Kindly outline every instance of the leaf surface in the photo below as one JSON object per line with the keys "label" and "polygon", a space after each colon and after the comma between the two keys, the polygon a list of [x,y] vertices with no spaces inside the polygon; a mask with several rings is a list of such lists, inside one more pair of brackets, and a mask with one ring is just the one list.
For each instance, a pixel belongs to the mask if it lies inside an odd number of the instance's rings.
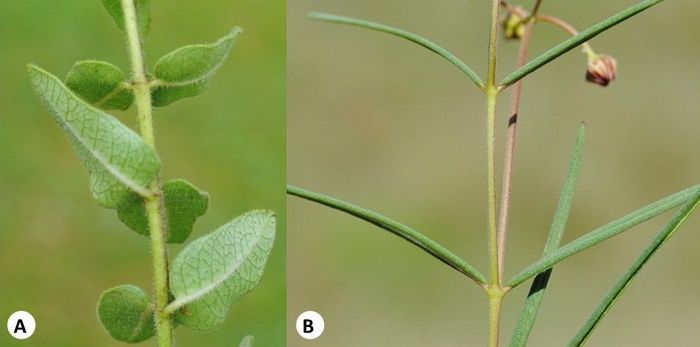
{"label": "leaf surface", "polygon": [[153,74],[156,79],[152,93],[152,101],[154,106],[165,106],[180,99],[199,95],[207,89],[211,82],[213,76],[222,65],[234,45],[237,37],[243,30],[235,26],[226,36],[211,44],[201,44],[184,46],[164,56],[156,63]]}
{"label": "leaf surface", "polygon": [[[150,0],[134,0],[137,16],[139,34],[143,40],[150,30],[150,11],[149,6]],[[125,22],[120,0],[102,0],[103,5],[114,21],[116,25],[121,31],[125,32]]]}
{"label": "leaf surface", "polygon": [[[543,253],[546,255],[552,253],[559,247],[565,231],[572,205],[576,182],[580,171],[583,154],[583,148],[585,136],[585,126],[582,124],[579,128],[572,153],[569,162],[569,166],[566,179],[560,194],[560,196],[550,228],[547,242]],[[531,286],[518,322],[514,331],[510,344],[511,347],[525,347],[533,327],[552,272],[552,268],[540,273],[536,276]]]}
{"label": "leaf surface", "polygon": [[[209,201],[209,197],[207,193],[201,191],[187,181],[180,179],[165,182],[162,187],[163,201],[168,222],[168,243],[182,243],[188,238],[192,231],[196,219],[206,213]],[[138,233],[146,236],[150,235],[148,221],[143,198],[135,193],[117,207],[118,218],[125,224]]]}
{"label": "leaf surface", "polygon": [[124,73],[116,66],[106,62],[105,61],[80,61],[75,64],[68,73],[65,82],[66,86],[85,100],[95,106],[106,110],[113,109],[125,110],[129,108],[135,99],[130,89],[126,87]]}
{"label": "leaf surface", "polygon": [[153,336],[155,331],[153,311],[154,305],[150,303],[149,297],[138,287],[131,285],[123,285],[109,289],[102,293],[98,303],[97,310],[98,316],[102,324],[113,338],[119,341],[131,343],[135,343],[143,341]]}
{"label": "leaf surface", "polygon": [[160,169],[160,161],[154,150],[143,141],[140,136],[112,116],[91,106],[71,92],[57,77],[34,65],[28,65],[28,71],[31,83],[54,119],[66,134],[79,159],[90,173],[90,186],[93,197],[104,207],[115,208],[133,191],[143,196],[149,196],[150,192],[146,188],[156,177]]}
{"label": "leaf surface", "polygon": [[266,262],[274,242],[275,232],[275,217],[273,212],[268,210],[255,210],[243,214],[211,233],[191,243],[179,254],[172,264],[170,276],[171,290],[175,298],[165,311],[173,312],[177,311],[177,321],[197,331],[206,331],[214,329],[223,322],[230,306],[255,287],[261,279]]}

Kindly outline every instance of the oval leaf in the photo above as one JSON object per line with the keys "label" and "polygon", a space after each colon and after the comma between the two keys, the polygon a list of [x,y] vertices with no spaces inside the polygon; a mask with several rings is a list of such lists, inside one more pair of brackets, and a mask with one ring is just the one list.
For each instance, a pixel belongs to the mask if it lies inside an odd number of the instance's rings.
{"label": "oval leaf", "polygon": [[85,100],[94,105],[103,109],[114,109],[125,110],[129,108],[134,101],[134,97],[130,89],[126,87],[124,74],[119,68],[109,63],[101,61],[78,61],[71,69],[68,73],[65,82],[66,86]]}
{"label": "oval leaf", "polygon": [[198,95],[205,91],[209,85],[213,76],[221,66],[228,55],[242,29],[238,27],[234,27],[229,34],[212,44],[189,45],[178,49],[161,58],[155,65],[154,76],[157,80],[153,83],[152,101],[154,106],[165,106],[180,99]]}
{"label": "oval leaf", "polygon": [[153,336],[155,331],[153,311],[154,305],[150,303],[149,298],[140,288],[132,285],[122,285],[103,292],[98,302],[97,311],[100,321],[112,337],[119,341],[134,343],[143,341]]}
{"label": "oval leaf", "polygon": [[146,144],[137,134],[113,117],[89,105],[72,92],[55,76],[33,65],[29,65],[28,70],[31,83],[41,98],[56,122],[63,129],[79,159],[90,173],[90,185],[92,194],[103,207],[114,208],[130,194],[130,190],[144,196],[151,195],[145,187],[154,180],[160,169],[160,161],[153,149]]}
{"label": "oval leaf", "polygon": [[273,212],[268,210],[256,210],[245,213],[219,228],[214,232],[195,241],[185,248],[177,257],[172,265],[170,277],[171,290],[175,298],[166,310],[172,312],[178,310],[176,318],[179,322],[195,330],[204,331],[214,329],[223,322],[230,306],[255,287],[262,276],[266,262],[274,242],[275,232],[275,217]]}
{"label": "oval leaf", "polygon": [[[147,35],[150,29],[150,17],[149,4],[150,0],[135,0],[135,6],[137,13],[137,17],[139,34],[142,39]],[[116,25],[121,31],[125,32],[125,22],[123,12],[121,5],[121,0],[102,0],[103,5],[109,14],[113,19]]]}
{"label": "oval leaf", "polygon": [[[162,187],[163,197],[168,223],[168,243],[182,243],[187,239],[193,230],[193,226],[197,218],[205,214],[208,208],[209,198],[208,194],[201,191],[187,181],[180,179],[165,182]],[[125,199],[117,208],[118,218],[125,224],[138,233],[146,236],[150,235],[147,215],[145,210],[143,197],[133,193],[129,198]]]}

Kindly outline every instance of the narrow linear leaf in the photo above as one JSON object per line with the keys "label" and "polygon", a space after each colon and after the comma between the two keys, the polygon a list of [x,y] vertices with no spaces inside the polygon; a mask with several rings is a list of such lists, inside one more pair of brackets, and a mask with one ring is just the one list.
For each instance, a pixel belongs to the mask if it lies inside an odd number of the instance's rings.
{"label": "narrow linear leaf", "polygon": [[[164,183],[162,187],[163,199],[168,225],[167,243],[182,243],[188,238],[192,231],[196,219],[207,212],[209,201],[209,195],[185,180],[177,179]],[[143,198],[136,194],[132,194],[120,204],[117,209],[118,218],[134,231],[145,236],[150,236],[148,220]]]}
{"label": "narrow linear leaf", "polygon": [[661,231],[652,242],[606,295],[591,316],[568,345],[570,347],[574,347],[583,346],[600,322],[610,310],[643,267],[653,256],[675,233],[697,207],[700,203],[700,193],[696,193],[696,195],[687,203],[683,207],[670,221]]}
{"label": "narrow linear leaf", "polygon": [[700,185],[695,186],[669,196],[607,224],[595,230],[590,232],[549,254],[545,256],[522,271],[506,283],[506,287],[515,287],[530,278],[546,270],[561,261],[571,256],[596,245],[613,237],[633,227],[685,203],[694,197],[700,190]]}
{"label": "narrow linear leaf", "polygon": [[245,337],[244,337],[239,345],[239,347],[253,347],[255,339],[253,336],[249,335]]}
{"label": "narrow linear leaf", "polygon": [[95,106],[106,110],[113,109],[125,110],[129,108],[134,100],[134,96],[130,89],[126,86],[124,73],[115,65],[102,61],[87,60],[76,62],[67,75],[65,82],[66,86],[85,100]]}
{"label": "narrow linear leaf", "polygon": [[230,306],[255,287],[261,278],[275,238],[275,217],[273,212],[268,210],[254,210],[240,216],[211,233],[191,243],[178,255],[172,265],[170,276],[171,289],[175,299],[165,310],[172,313],[177,311],[176,321],[197,331],[206,331],[214,329],[223,322]]}
{"label": "narrow linear leaf", "polygon": [[449,266],[472,279],[479,284],[485,284],[486,282],[484,275],[464,260],[447,249],[443,246],[410,227],[393,220],[377,213],[361,207],[339,200],[335,198],[294,186],[288,184],[287,189],[288,194],[321,204],[334,209],[344,212],[373,224],[409,242]]}
{"label": "narrow linear leaf", "polygon": [[665,0],[645,0],[608,18],[570,38],[542,54],[507,76],[500,82],[500,86],[507,87],[513,84],[557,58],[591,39],[605,31],[642,12],[647,9],[664,1]]}
{"label": "narrow linear leaf", "polygon": [[102,324],[112,337],[119,341],[131,343],[137,343],[148,339],[153,336],[155,332],[154,317],[153,312],[155,307],[150,301],[148,296],[138,287],[131,285],[123,285],[106,290],[100,297],[97,308],[98,316]]}
{"label": "narrow linear leaf", "polygon": [[[150,29],[150,13],[149,6],[150,0],[134,0],[137,16],[138,28],[141,39],[145,38]],[[116,25],[121,31],[125,32],[125,23],[123,11],[121,5],[121,0],[102,0],[102,3],[105,8],[114,21]]]}
{"label": "narrow linear leaf", "polygon": [[310,18],[333,23],[346,24],[386,33],[400,37],[415,43],[437,54],[458,68],[462,72],[481,89],[485,89],[485,84],[476,72],[452,53],[433,42],[423,37],[407,31],[382,24],[365,20],[323,13],[312,12],[308,14]]}
{"label": "narrow linear leaf", "polygon": [[162,57],[156,64],[154,70],[154,76],[157,80],[153,83],[152,101],[154,106],[165,106],[180,99],[199,95],[207,89],[211,82],[213,76],[223,64],[234,44],[238,36],[243,30],[239,27],[234,27],[228,34],[214,43],[193,45],[182,47]]}
{"label": "narrow linear leaf", "polygon": [[[576,183],[580,170],[583,153],[583,148],[585,137],[585,125],[581,124],[579,128],[569,163],[568,173],[563,187],[560,196],[550,228],[547,242],[544,251],[545,256],[555,251],[560,245],[566,227],[572,204]],[[525,347],[537,316],[539,308],[543,299],[552,270],[551,268],[537,275],[532,284],[527,297],[517,325],[510,343],[511,347]]]}
{"label": "narrow linear leaf", "polygon": [[67,135],[71,144],[79,159],[90,173],[90,185],[92,194],[103,207],[116,208],[132,191],[144,196],[149,196],[150,192],[146,188],[156,177],[160,169],[160,161],[154,150],[145,143],[137,134],[113,117],[91,106],[71,92],[57,77],[34,65],[27,65],[31,84],[42,99],[54,119]]}

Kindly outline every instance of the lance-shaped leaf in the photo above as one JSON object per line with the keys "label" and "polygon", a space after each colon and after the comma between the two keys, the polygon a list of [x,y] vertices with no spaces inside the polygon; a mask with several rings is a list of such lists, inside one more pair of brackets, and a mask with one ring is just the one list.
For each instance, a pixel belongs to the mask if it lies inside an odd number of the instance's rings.
{"label": "lance-shaped leaf", "polygon": [[[568,173],[557,205],[552,223],[550,227],[548,239],[544,251],[544,255],[552,253],[559,247],[565,230],[572,205],[575,187],[581,165],[585,132],[585,126],[581,123],[570,159]],[[533,327],[551,275],[553,270],[551,268],[542,273],[538,274],[532,284],[519,319],[518,323],[511,339],[510,347],[522,347],[526,346],[529,336]]]}
{"label": "lance-shaped leaf", "polygon": [[583,346],[600,322],[615,304],[637,275],[646,264],[654,255],[675,233],[688,218],[700,203],[700,191],[695,196],[695,197],[685,204],[666,225],[646,249],[642,253],[606,295],[590,317],[582,327],[577,334],[567,346],[572,347],[576,347]]}
{"label": "lance-shaped leaf", "polygon": [[71,92],[57,77],[34,65],[29,65],[28,70],[31,83],[41,98],[56,122],[63,129],[79,159],[90,173],[90,185],[92,194],[103,207],[116,208],[132,191],[144,196],[149,196],[150,192],[146,188],[156,177],[160,169],[160,162],[154,150],[143,141],[138,135],[115,118],[91,106]]}
{"label": "lance-shaped leaf", "polygon": [[433,42],[423,37],[404,30],[386,25],[365,20],[323,13],[311,12],[308,15],[309,18],[335,23],[351,25],[377,31],[382,32],[402,38],[415,43],[431,51],[445,59],[456,67],[481,89],[485,88],[484,83],[475,71],[456,56],[447,50]]}
{"label": "lance-shaped leaf", "polygon": [[205,91],[210,84],[213,76],[222,65],[233,46],[237,37],[243,30],[235,26],[228,34],[214,43],[193,45],[182,47],[164,56],[156,63],[153,74],[156,79],[153,83],[152,102],[154,106],[165,106],[180,99],[198,95]]}
{"label": "lance-shaped leaf", "polygon": [[85,100],[93,105],[103,109],[114,109],[125,110],[129,108],[134,100],[133,94],[127,86],[124,73],[116,66],[107,62],[87,60],[76,62],[67,75],[65,82],[66,86]]}
{"label": "lance-shaped leaf", "polygon": [[[182,243],[187,239],[193,230],[193,226],[197,218],[205,214],[209,201],[209,195],[201,191],[185,180],[177,179],[162,184],[163,200],[168,223],[168,243]],[[129,198],[125,199],[117,208],[118,218],[125,224],[138,233],[146,236],[150,235],[147,215],[142,197],[133,193]]]}
{"label": "lance-shaped leaf", "polygon": [[[142,39],[147,35],[150,29],[150,15],[149,4],[150,0],[133,0],[135,3],[139,33]],[[109,14],[113,19],[116,25],[121,31],[125,32],[125,23],[124,16],[121,4],[121,0],[102,0],[103,5]]]}
{"label": "lance-shaped leaf", "polygon": [[514,287],[520,284],[526,280],[546,270],[559,262],[622,233],[644,222],[687,202],[695,196],[700,190],[700,185],[696,185],[657,201],[588,233],[548,254],[523,270],[506,283],[506,287]]}
{"label": "lance-shaped leaf", "polygon": [[486,283],[487,281],[483,274],[464,260],[440,244],[414,229],[404,224],[380,214],[362,207],[322,194],[291,185],[287,185],[287,193],[343,212],[366,221],[403,239],[409,242],[449,266],[472,279],[477,283],[482,285]]}
{"label": "lance-shaped leaf", "polygon": [[150,301],[148,295],[139,288],[132,285],[124,285],[112,288],[102,293],[98,303],[97,310],[98,316],[102,324],[113,338],[119,341],[131,343],[135,343],[143,341],[153,336],[155,331],[153,310],[154,312],[154,306]]}
{"label": "lance-shaped leaf", "polygon": [[177,256],[172,265],[170,275],[171,291],[175,298],[165,311],[172,313],[177,312],[177,321],[197,331],[206,331],[214,329],[223,322],[230,306],[255,287],[261,279],[266,262],[274,242],[275,232],[275,217],[273,212],[268,210],[254,210],[240,216],[211,233],[191,243]]}

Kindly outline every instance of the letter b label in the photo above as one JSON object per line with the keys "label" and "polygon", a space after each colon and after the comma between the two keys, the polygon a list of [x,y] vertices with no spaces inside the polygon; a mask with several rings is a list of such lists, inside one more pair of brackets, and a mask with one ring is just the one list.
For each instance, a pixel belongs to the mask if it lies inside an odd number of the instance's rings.
{"label": "letter b label", "polygon": [[296,329],[299,335],[303,338],[308,340],[312,340],[317,338],[323,333],[325,326],[324,320],[322,316],[318,313],[313,311],[306,311],[299,315],[296,321]]}

